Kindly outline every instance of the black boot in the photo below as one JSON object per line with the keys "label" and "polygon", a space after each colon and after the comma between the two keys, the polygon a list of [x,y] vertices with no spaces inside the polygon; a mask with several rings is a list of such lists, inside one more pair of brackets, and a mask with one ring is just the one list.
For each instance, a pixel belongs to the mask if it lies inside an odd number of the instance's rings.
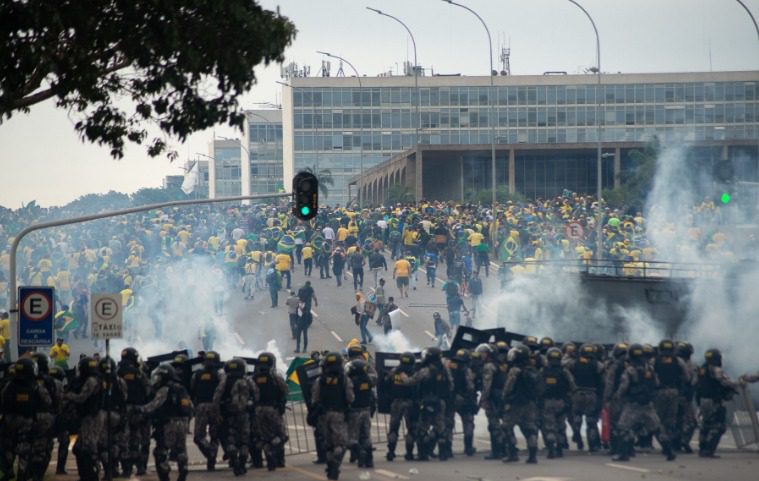
{"label": "black boot", "polygon": [[452,459],[454,456],[452,449],[452,441],[446,441],[445,446],[446,452],[448,459]]}
{"label": "black boot", "polygon": [[428,461],[429,459],[431,447],[429,446],[428,442],[419,441],[417,444],[418,448],[418,454],[417,461]]}
{"label": "black boot", "polygon": [[215,457],[208,457],[207,459],[206,468],[207,466],[207,471],[211,472],[215,471],[215,467],[216,461]]}
{"label": "black boot", "polygon": [[473,435],[465,435],[464,439],[465,453],[466,455],[471,457],[475,454],[476,450],[476,449],[473,445]]}
{"label": "black boot", "polygon": [[675,460],[676,456],[673,451],[672,448],[671,444],[667,442],[663,443],[662,444],[662,451],[665,456],[667,461],[671,461]]}
{"label": "black boot", "polygon": [[492,460],[501,459],[504,454],[502,448],[500,441],[498,440],[491,434],[490,438],[491,444],[491,450],[490,454],[484,457],[485,460]]}
{"label": "black boot", "polygon": [[560,443],[556,445],[556,457],[558,458],[562,458],[563,456],[563,445],[564,444]]}
{"label": "black boot", "polygon": [[147,470],[147,459],[141,460],[143,459],[139,460],[138,459],[137,466],[136,475],[138,476],[142,476],[146,474]]}
{"label": "black boot", "polygon": [[395,458],[395,453],[396,443],[394,443],[388,442],[388,450],[386,454],[386,459],[389,461],[393,461]]}
{"label": "black boot", "polygon": [[273,453],[271,454],[267,452],[265,458],[266,456],[266,462],[267,470],[269,471],[273,471],[276,469],[277,465],[277,461]]}
{"label": "black boot", "polygon": [[533,446],[535,447],[528,447],[528,449],[529,455],[527,460],[526,461],[527,464],[537,464],[537,446]]}
{"label": "black boot", "polygon": [[446,461],[448,458],[446,444],[445,442],[438,443],[439,460],[442,461]]}
{"label": "black boot", "polygon": [[188,471],[186,467],[182,470],[180,470],[176,481],[186,481],[188,475]]}
{"label": "black boot", "polygon": [[251,451],[251,455],[252,465],[253,467],[258,469],[263,467],[263,458],[261,449],[257,448],[255,448]]}
{"label": "black boot", "polygon": [[683,454],[693,454],[693,451],[689,444],[690,443],[681,443],[681,450]]}
{"label": "black boot", "polygon": [[355,463],[358,458],[358,447],[354,445],[349,448],[350,452],[349,463]]}
{"label": "black boot", "polygon": [[504,456],[502,461],[506,463],[515,462],[519,462],[518,449],[515,445],[509,443],[504,446]]}
{"label": "black boot", "polygon": [[612,460],[620,462],[624,462],[629,461],[630,457],[630,452],[633,444],[629,441],[620,439],[618,441],[617,454],[611,458]]}
{"label": "black boot", "polygon": [[413,451],[413,444],[414,443],[410,444],[406,443],[406,451],[404,457],[405,461],[412,461],[414,460]]}
{"label": "black boot", "polygon": [[326,471],[327,479],[332,480],[337,480],[339,477],[339,469],[336,463],[330,462],[328,462],[327,465]]}
{"label": "black boot", "polygon": [[61,452],[59,452],[56,470],[56,474],[59,475],[66,475],[67,473],[65,469],[66,460],[66,456],[61,456]]}
{"label": "black boot", "polygon": [[548,443],[547,444],[547,448],[548,452],[547,455],[547,459],[554,459],[556,456],[556,443],[552,442]]}
{"label": "black boot", "polygon": [[573,434],[572,441],[577,444],[577,449],[581,451],[582,450],[584,449],[584,445],[583,440],[581,435],[578,430],[574,435]]}
{"label": "black boot", "polygon": [[285,451],[283,446],[279,446],[276,451],[277,463],[277,467],[280,468],[284,468],[285,466]]}
{"label": "black boot", "polygon": [[365,467],[368,468],[372,469],[374,468],[373,459],[373,450],[370,448],[366,454],[365,461]]}

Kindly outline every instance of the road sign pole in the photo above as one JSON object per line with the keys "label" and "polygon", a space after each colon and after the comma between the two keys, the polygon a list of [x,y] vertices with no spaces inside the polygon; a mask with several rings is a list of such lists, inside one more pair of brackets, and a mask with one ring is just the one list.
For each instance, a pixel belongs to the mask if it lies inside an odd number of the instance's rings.
{"label": "road sign pole", "polygon": [[106,432],[107,436],[107,444],[108,454],[107,458],[108,462],[106,466],[105,477],[106,481],[112,481],[112,468],[114,461],[112,457],[113,452],[112,448],[111,433],[111,416],[112,394],[112,380],[114,373],[112,372],[112,366],[110,356],[110,338],[106,338],[105,342],[106,352],[106,362],[108,367],[108,371],[106,383],[106,398],[107,420]]}
{"label": "road sign pole", "polygon": [[16,261],[18,248],[22,239],[31,232],[52,227],[68,225],[117,216],[147,211],[167,207],[178,207],[192,205],[250,200],[291,197],[291,193],[275,193],[273,194],[260,194],[209,199],[198,199],[160,203],[72,218],[36,224],[29,226],[19,232],[15,237],[11,245],[9,275],[9,290],[11,331],[10,354],[11,360],[15,361],[19,355],[19,311],[17,294],[17,276]]}

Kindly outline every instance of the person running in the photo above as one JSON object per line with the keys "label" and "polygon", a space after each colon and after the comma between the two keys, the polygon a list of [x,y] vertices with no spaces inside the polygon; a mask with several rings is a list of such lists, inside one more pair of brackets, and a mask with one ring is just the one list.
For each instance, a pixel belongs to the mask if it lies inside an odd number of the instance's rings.
{"label": "person running", "polygon": [[291,330],[292,338],[296,340],[296,336],[298,321],[298,312],[300,305],[300,299],[292,289],[289,293],[291,295],[287,299],[285,303],[288,309],[289,323]]}
{"label": "person running", "polygon": [[408,297],[409,278],[411,270],[411,266],[408,260],[401,258],[396,261],[394,266],[393,277],[395,280],[400,293],[400,297]]}
{"label": "person running", "polygon": [[337,247],[334,251],[331,257],[332,261],[333,274],[335,275],[338,288],[342,286],[343,275],[343,271],[345,263],[345,253],[341,247]]}
{"label": "person running", "polygon": [[301,252],[303,260],[304,270],[304,275],[307,277],[311,277],[312,267],[313,269],[314,254],[314,250],[310,243],[306,243]]}
{"label": "person running", "polygon": [[361,251],[360,247],[356,247],[354,252],[350,256],[350,265],[352,270],[353,276],[354,290],[363,289],[364,269],[363,268],[365,261],[363,254]]}
{"label": "person running", "polygon": [[382,315],[380,319],[383,330],[384,335],[388,335],[393,329],[392,320],[390,313],[400,308],[394,303],[394,298],[395,297],[391,296],[388,298],[388,302],[385,306]]}
{"label": "person running", "polygon": [[378,286],[379,278],[381,269],[384,268],[385,272],[387,272],[388,268],[386,260],[384,256],[377,247],[372,253],[369,257],[369,267],[373,275],[374,283],[375,287]]}

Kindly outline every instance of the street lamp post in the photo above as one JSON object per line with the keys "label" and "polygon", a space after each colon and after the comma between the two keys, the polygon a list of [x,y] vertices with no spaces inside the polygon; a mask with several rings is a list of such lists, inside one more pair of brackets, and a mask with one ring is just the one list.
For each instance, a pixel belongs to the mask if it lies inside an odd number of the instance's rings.
{"label": "street lamp post", "polygon": [[415,39],[410,29],[406,24],[396,17],[374,8],[368,6],[365,8],[380,15],[390,18],[402,25],[409,35],[411,39],[414,53],[414,66],[413,70],[414,80],[414,87],[416,94],[415,111],[416,109],[417,125],[415,131],[415,143],[417,150],[420,142],[421,119],[420,106],[420,95],[418,81],[418,72],[417,49]]}
{"label": "street lamp post", "polygon": [[599,260],[603,258],[603,239],[602,218],[603,214],[602,209],[602,170],[601,107],[601,62],[600,39],[596,25],[593,19],[586,9],[574,0],[567,0],[582,10],[589,20],[594,30],[596,38],[596,76],[597,74],[596,105],[597,157],[597,211],[596,234],[596,255]]}
{"label": "street lamp post", "polygon": [[488,56],[490,65],[489,76],[490,80],[489,105],[490,140],[491,148],[491,169],[492,177],[491,181],[492,197],[492,206],[493,216],[495,217],[496,204],[497,198],[496,190],[497,186],[496,179],[497,172],[496,167],[495,142],[495,126],[496,120],[494,117],[494,100],[495,94],[493,68],[492,45],[492,38],[488,28],[482,17],[469,7],[465,5],[457,3],[451,0],[442,0],[448,4],[460,7],[475,15],[482,24],[487,34],[489,44],[488,51]]}
{"label": "street lamp post", "polygon": [[741,0],[735,0],[744,8],[751,19],[755,28],[757,35],[757,39],[759,42],[759,25],[758,25],[756,20],[752,13],[745,3]]}
{"label": "street lamp post", "polygon": [[363,92],[362,80],[355,66],[343,57],[322,51],[317,51],[317,53],[324,55],[328,57],[337,59],[347,64],[354,72],[358,81],[359,89],[360,134],[360,178],[358,186],[358,200],[359,210],[363,209],[363,191],[362,193],[364,170],[364,141],[363,114],[364,108],[362,96]]}

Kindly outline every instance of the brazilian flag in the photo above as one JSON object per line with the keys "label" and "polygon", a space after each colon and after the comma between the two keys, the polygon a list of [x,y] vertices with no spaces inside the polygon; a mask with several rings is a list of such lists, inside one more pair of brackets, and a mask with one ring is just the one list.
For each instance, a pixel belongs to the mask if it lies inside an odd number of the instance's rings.
{"label": "brazilian flag", "polygon": [[297,368],[305,363],[310,358],[300,357],[295,357],[289,365],[286,374],[286,379],[288,387],[288,400],[293,401],[302,401],[304,400],[297,373]]}

